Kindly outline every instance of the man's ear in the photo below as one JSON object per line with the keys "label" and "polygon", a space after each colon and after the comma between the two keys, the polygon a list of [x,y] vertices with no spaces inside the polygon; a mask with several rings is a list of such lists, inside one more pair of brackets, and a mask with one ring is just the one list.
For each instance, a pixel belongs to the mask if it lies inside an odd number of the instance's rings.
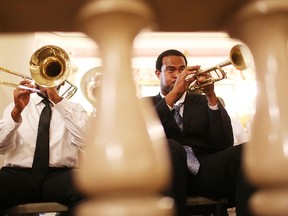
{"label": "man's ear", "polygon": [[161,71],[157,69],[155,70],[155,74],[158,78],[160,75]]}

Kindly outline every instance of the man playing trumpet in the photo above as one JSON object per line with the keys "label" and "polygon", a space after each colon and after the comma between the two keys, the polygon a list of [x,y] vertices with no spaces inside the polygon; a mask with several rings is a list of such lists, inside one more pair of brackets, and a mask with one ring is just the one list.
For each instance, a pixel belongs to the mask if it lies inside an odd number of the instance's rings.
{"label": "man playing trumpet", "polygon": [[171,155],[172,165],[172,182],[171,187],[167,193],[175,199],[177,211],[178,215],[185,215],[186,200],[187,196],[204,196],[212,198],[227,198],[229,202],[230,206],[236,206],[236,213],[240,216],[246,216],[251,215],[247,206],[248,197],[252,193],[253,189],[247,182],[241,165],[242,161],[242,153],[244,145],[233,146],[233,135],[230,118],[225,109],[219,101],[215,93],[213,83],[202,88],[204,94],[192,94],[187,91],[192,82],[198,82],[199,85],[207,78],[208,74],[203,74],[200,76],[195,76],[200,69],[200,66],[187,66],[187,60],[183,53],[176,50],[166,50],[157,57],[156,64],[156,68],[155,73],[160,81],[160,93],[153,97],[147,97],[152,100],[167,137]]}

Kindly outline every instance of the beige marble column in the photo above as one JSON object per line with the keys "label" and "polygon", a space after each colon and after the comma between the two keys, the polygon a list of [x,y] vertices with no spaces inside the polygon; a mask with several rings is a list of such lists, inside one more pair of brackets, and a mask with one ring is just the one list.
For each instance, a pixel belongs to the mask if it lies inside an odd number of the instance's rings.
{"label": "beige marble column", "polygon": [[85,216],[98,215],[137,216],[141,215],[146,216],[173,215],[173,202],[170,198],[161,196],[160,192],[168,185],[170,177],[170,169],[167,150],[163,131],[160,123],[151,108],[151,104],[140,105],[132,75],[131,62],[133,41],[139,32],[153,22],[153,13],[143,0],[99,0],[88,3],[81,11],[78,18],[79,27],[94,40],[99,47],[103,63],[102,86],[97,96],[96,115],[88,142],[84,152],[84,156],[81,162],[80,170],[75,176],[80,188],[92,198],[78,208],[78,215]]}
{"label": "beige marble column", "polygon": [[252,128],[251,138],[251,142],[246,145],[244,159],[244,165],[246,173],[252,183],[253,183],[261,189],[251,197],[251,205],[254,212],[258,215],[288,215],[288,207],[287,203],[288,197],[288,104],[287,92],[288,70],[287,42],[288,24],[288,1],[284,0],[264,0],[260,1],[253,1],[237,13],[232,21],[228,31],[232,37],[236,37],[248,45],[254,57],[256,70],[257,88],[257,94],[256,111]]}

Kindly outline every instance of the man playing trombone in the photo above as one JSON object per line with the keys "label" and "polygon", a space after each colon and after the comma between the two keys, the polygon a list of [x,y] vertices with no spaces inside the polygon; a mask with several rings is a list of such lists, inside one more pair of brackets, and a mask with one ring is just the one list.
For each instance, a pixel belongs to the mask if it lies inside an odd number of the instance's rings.
{"label": "man playing trombone", "polygon": [[[72,169],[78,166],[80,149],[84,144],[84,139],[88,130],[88,117],[86,112],[81,105],[67,100],[59,95],[57,89],[61,86],[51,87],[39,87],[41,93],[35,93],[32,89],[37,87],[31,84],[31,81],[23,80],[19,86],[27,86],[27,89],[17,87],[14,91],[14,102],[10,104],[5,108],[3,116],[0,122],[0,153],[7,155],[4,165],[0,171],[0,214],[8,208],[21,203],[46,202],[58,202],[69,207],[68,215],[72,215],[74,206],[79,203],[83,197],[76,189],[72,180]],[[46,144],[48,144],[44,153],[41,148]]]}
{"label": "man playing trombone", "polygon": [[230,118],[225,109],[219,101],[214,91],[214,84],[212,83],[202,88],[205,95],[196,94],[192,94],[187,91],[190,85],[196,82],[199,84],[209,76],[209,74],[201,74],[201,76],[194,76],[199,70],[201,66],[187,66],[187,60],[183,53],[176,50],[167,50],[158,56],[156,63],[156,69],[155,73],[160,81],[160,93],[153,97],[145,98],[152,100],[164,129],[168,142],[171,154],[173,175],[171,187],[168,194],[175,199],[177,211],[180,216],[185,215],[186,200],[187,196],[204,196],[212,198],[227,198],[231,206],[236,206],[236,212],[238,216],[248,216],[250,213],[247,207],[247,200],[253,189],[246,181],[241,165],[243,145],[233,146],[233,136]]}

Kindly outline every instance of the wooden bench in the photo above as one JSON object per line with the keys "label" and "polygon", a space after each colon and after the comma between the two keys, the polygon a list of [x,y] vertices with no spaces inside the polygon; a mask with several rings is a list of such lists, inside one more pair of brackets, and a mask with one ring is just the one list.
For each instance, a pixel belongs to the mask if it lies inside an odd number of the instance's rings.
{"label": "wooden bench", "polygon": [[226,198],[220,199],[215,199],[199,196],[192,196],[194,197],[189,197],[187,198],[186,207],[186,214],[187,216],[192,215],[203,215],[224,216],[228,216],[227,208],[228,204],[228,200]]}
{"label": "wooden bench", "polygon": [[55,212],[59,213],[60,212],[66,212],[68,209],[68,207],[64,205],[60,204],[56,202],[45,202],[43,203],[32,203],[20,204],[16,206],[10,208],[4,213],[8,216],[39,216],[40,213],[44,213]]}
{"label": "wooden bench", "polygon": [[[214,199],[198,196],[193,197],[187,197],[187,211],[186,215],[199,215],[199,214],[203,215],[224,216],[228,215],[226,208],[226,204],[228,204],[227,199]],[[48,202],[44,203],[34,203],[20,204],[16,206],[12,207],[5,212],[7,216],[39,216],[40,213],[59,212],[65,212],[69,209],[67,206],[54,202]]]}

